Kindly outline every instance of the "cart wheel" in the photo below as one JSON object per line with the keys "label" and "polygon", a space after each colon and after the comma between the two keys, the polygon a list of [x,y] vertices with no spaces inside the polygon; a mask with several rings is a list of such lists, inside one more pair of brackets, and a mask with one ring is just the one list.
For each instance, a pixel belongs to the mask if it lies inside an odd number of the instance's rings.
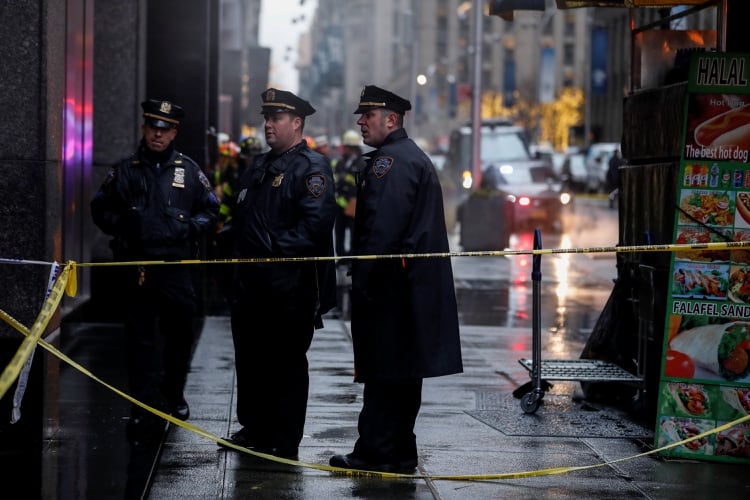
{"label": "cart wheel", "polygon": [[535,413],[539,406],[541,398],[533,391],[524,395],[521,400],[521,407],[524,412],[528,414]]}

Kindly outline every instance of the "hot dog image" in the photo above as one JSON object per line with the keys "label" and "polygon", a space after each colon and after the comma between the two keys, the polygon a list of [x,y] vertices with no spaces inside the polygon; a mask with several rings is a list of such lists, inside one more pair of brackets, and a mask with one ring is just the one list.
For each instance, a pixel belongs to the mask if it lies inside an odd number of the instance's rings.
{"label": "hot dog image", "polygon": [[688,354],[695,364],[718,375],[727,380],[735,380],[745,378],[750,372],[750,323],[744,322],[731,322],[731,323],[701,326],[680,332],[670,341],[670,348]]}
{"label": "hot dog image", "polygon": [[737,211],[740,215],[744,221],[750,224],[750,193],[743,191],[737,193],[736,201],[736,205]]}
{"label": "hot dog image", "polygon": [[711,148],[716,147],[736,146],[742,149],[750,149],[750,104],[732,109],[710,118],[697,126],[694,133],[695,141],[698,145]]}

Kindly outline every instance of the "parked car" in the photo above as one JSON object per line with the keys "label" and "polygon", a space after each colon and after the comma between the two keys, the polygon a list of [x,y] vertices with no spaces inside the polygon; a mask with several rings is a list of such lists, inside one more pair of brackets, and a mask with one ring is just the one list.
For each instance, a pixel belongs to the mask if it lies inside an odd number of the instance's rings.
{"label": "parked car", "polygon": [[600,180],[597,171],[590,171],[587,165],[587,156],[583,153],[572,153],[566,155],[561,168],[560,177],[562,184],[569,190],[575,193],[579,193],[596,192],[600,186]]}
{"label": "parked car", "polygon": [[[524,129],[504,118],[482,120],[480,128],[480,158],[481,170],[494,163],[509,163],[526,162],[533,161],[525,136]],[[470,125],[466,125],[457,128],[450,133],[449,146],[444,167],[447,174],[453,177],[457,185],[462,186],[466,195],[471,190],[476,189],[471,162],[472,148],[472,129]],[[537,163],[549,163],[540,159]]]}
{"label": "parked car", "polygon": [[483,172],[482,189],[498,193],[505,196],[508,201],[512,203],[512,229],[533,229],[538,226],[547,229],[560,231],[562,227],[563,210],[572,200],[572,196],[568,191],[564,190],[550,165],[499,165],[495,164],[490,166]]}
{"label": "parked car", "polygon": [[565,209],[570,206],[573,200],[572,194],[563,188],[549,163],[529,163],[507,164],[497,163],[489,165],[483,172],[481,187],[472,193],[460,207],[458,218],[461,227],[460,242],[465,251],[472,251],[502,249],[506,247],[510,235],[521,230],[532,230],[538,227],[543,230],[562,231]]}

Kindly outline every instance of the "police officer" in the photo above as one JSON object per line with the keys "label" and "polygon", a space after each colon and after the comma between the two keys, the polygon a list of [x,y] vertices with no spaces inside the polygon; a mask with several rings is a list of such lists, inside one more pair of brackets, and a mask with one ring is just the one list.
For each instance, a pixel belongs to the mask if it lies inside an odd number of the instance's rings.
{"label": "police officer", "polygon": [[[416,468],[418,459],[414,426],[420,406],[423,378],[459,373],[462,369],[456,302],[451,264],[448,258],[354,259],[352,268],[351,313],[355,381],[364,383],[363,405],[358,422],[359,437],[351,454],[332,456],[330,466],[385,471],[404,471]],[[433,165],[424,152],[409,138],[403,127],[404,113],[412,108],[409,101],[391,92],[372,85],[363,88],[355,114],[362,114],[358,120],[364,143],[377,149],[370,153],[366,169],[359,178],[352,254],[371,255],[449,252],[440,183]]]}
{"label": "police officer", "polygon": [[[316,327],[322,327],[321,316],[335,305],[335,267],[332,261],[296,261],[238,264],[230,301],[237,381],[237,418],[242,428],[226,439],[237,445],[286,458],[297,457],[305,421],[309,382],[307,354]],[[265,136],[270,151],[261,155],[241,177],[238,194],[234,201],[232,222],[225,227],[225,236],[232,239],[232,258],[304,257],[333,256],[332,233],[336,212],[332,171],[324,156],[310,149],[303,137],[305,118],[316,111],[309,103],[290,92],[270,88],[261,94]]]}
{"label": "police officer", "polygon": [[[143,110],[142,138],[135,154],[113,166],[90,204],[93,220],[102,231],[113,236],[110,244],[115,260],[123,261],[196,259],[199,238],[213,227],[217,216],[218,202],[205,175],[194,161],[175,149],[174,140],[184,113],[182,108],[168,101],[151,99],[140,104]],[[131,394],[138,400],[185,420],[189,417],[189,407],[183,395],[194,339],[193,318],[197,310],[196,295],[189,266],[183,265],[143,265],[125,269],[123,288],[125,324],[127,335],[129,378]],[[147,439],[158,419],[134,404],[127,430],[131,442]]]}

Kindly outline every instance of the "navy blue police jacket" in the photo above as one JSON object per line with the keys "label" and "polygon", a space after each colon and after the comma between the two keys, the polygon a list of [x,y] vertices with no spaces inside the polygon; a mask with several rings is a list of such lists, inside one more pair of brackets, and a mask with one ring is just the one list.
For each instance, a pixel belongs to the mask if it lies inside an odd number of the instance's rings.
{"label": "navy blue police jacket", "polygon": [[[304,141],[278,156],[269,152],[259,156],[251,168],[242,173],[239,189],[233,201],[233,216],[229,229],[233,258],[277,257],[334,257],[332,232],[337,210],[332,170],[324,156],[311,150]],[[242,302],[259,293],[282,300],[289,300],[295,297],[312,297],[316,304],[316,326],[321,327],[320,316],[336,305],[335,263],[331,260],[312,260],[306,261],[292,261],[242,264],[234,279],[232,300]]]}
{"label": "navy blue police jacket", "polygon": [[142,142],[137,153],[113,166],[92,200],[90,206],[94,222],[104,233],[114,236],[111,245],[116,260],[131,260],[143,258],[168,259],[191,259],[197,256],[198,240],[202,234],[213,230],[218,213],[219,203],[206,177],[200,168],[193,160],[172,148],[163,155],[164,161],[159,162],[149,161],[149,156]]}
{"label": "navy blue police jacket", "polygon": [[[456,299],[450,258],[404,258],[354,259],[352,270],[352,330],[355,364],[355,380],[362,382],[432,377],[462,372],[462,364]],[[403,128],[392,131],[380,148],[369,154],[367,167],[359,178],[352,253],[357,256],[449,252],[441,188],[434,166],[424,152],[410,139]]]}

